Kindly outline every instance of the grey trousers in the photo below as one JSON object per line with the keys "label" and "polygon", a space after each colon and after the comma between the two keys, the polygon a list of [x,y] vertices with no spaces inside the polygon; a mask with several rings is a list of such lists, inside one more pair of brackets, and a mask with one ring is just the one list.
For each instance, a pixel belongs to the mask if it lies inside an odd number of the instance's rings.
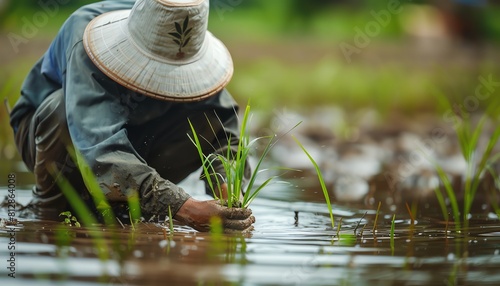
{"label": "grey trousers", "polygon": [[20,123],[15,136],[15,142],[24,162],[29,170],[33,172],[35,176],[35,186],[33,189],[33,198],[29,206],[35,210],[37,216],[43,219],[53,219],[61,212],[69,209],[67,202],[57,184],[58,177],[62,176],[68,180],[75,188],[80,188],[84,185],[80,174],[69,154],[67,148],[72,148],[66,121],[63,90],[58,90],[46,98],[39,107],[38,109],[26,115]]}

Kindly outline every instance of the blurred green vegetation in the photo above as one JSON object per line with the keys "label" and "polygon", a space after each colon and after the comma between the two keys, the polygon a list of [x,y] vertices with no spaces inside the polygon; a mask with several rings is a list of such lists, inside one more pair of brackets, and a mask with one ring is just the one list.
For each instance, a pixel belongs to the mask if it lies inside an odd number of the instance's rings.
{"label": "blurred green vegetation", "polygon": [[[346,109],[373,108],[388,117],[393,113],[408,116],[423,112],[435,113],[442,111],[433,98],[431,89],[439,89],[449,95],[452,101],[459,102],[468,96],[474,95],[479,75],[500,75],[496,47],[500,38],[499,6],[476,7],[467,5],[425,5],[429,1],[411,1],[422,5],[401,5],[401,13],[390,15],[390,19],[372,36],[368,35],[369,44],[351,57],[352,61],[346,59],[340,47],[342,43],[354,44],[358,29],[368,34],[367,25],[375,20],[373,13],[384,13],[391,1],[299,1],[271,0],[242,1],[243,7],[222,6],[219,10],[213,7],[209,29],[229,47],[235,62],[235,74],[229,88],[242,104],[249,98],[258,98],[252,104],[268,110],[278,106],[307,109],[315,106],[329,104],[338,105]],[[488,106],[489,100],[479,102],[481,107]],[[441,29],[441,35],[434,32]]]}
{"label": "blurred green vegetation", "polygon": [[[500,7],[496,5],[478,7],[455,4],[459,1],[428,2],[435,5],[427,5],[427,1],[401,1],[400,14],[389,13],[390,19],[372,31],[369,26],[378,21],[373,14],[387,12],[391,1],[345,0],[212,0],[209,29],[228,46],[235,64],[235,74],[228,88],[240,103],[245,104],[251,97],[253,106],[269,112],[280,106],[305,110],[318,105],[337,105],[347,110],[371,107],[387,118],[395,112],[405,117],[424,112],[437,113],[441,111],[430,90],[437,88],[458,102],[474,94],[480,75],[500,78],[497,47],[500,36]],[[44,52],[68,15],[79,6],[96,1],[86,0],[34,0],[30,1],[0,0],[0,40],[2,68],[0,72],[0,95],[13,105],[18,97],[21,83],[31,66]],[[17,51],[9,41],[9,34],[23,35],[23,25],[43,9],[40,3],[63,3],[26,43],[20,44]],[[17,159],[7,115],[3,106],[0,110],[0,160]],[[368,33],[368,45],[361,47],[355,42],[359,30]],[[359,52],[346,57],[341,48],[342,43],[354,46]],[[490,102],[484,99],[479,105],[485,106]]]}
{"label": "blurred green vegetation", "polygon": [[[14,31],[18,31],[22,29],[26,22],[35,23],[43,23],[40,28],[40,35],[37,35],[38,37],[53,34],[54,31],[57,31],[68,15],[83,5],[84,5],[98,1],[92,0],[28,0],[24,1],[6,0],[0,0],[0,25],[5,30]],[[47,16],[48,21],[45,22],[44,15]]]}

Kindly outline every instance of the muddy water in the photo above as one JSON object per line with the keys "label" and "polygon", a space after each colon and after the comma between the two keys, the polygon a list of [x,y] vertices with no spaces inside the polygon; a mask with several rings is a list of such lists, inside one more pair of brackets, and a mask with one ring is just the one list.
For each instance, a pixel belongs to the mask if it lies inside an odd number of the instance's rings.
{"label": "muddy water", "polygon": [[[0,285],[294,285],[500,285],[500,221],[488,206],[488,197],[479,190],[475,206],[471,215],[469,229],[456,232],[454,224],[444,221],[432,189],[437,186],[435,174],[429,172],[430,166],[422,161],[406,163],[401,158],[416,158],[415,143],[426,139],[427,130],[418,133],[398,132],[383,138],[371,137],[358,139],[356,144],[341,144],[328,136],[307,133],[315,128],[306,128],[300,132],[302,141],[321,165],[332,197],[338,203],[334,206],[335,228],[331,227],[326,205],[314,171],[309,161],[293,141],[284,141],[273,149],[272,158],[282,165],[304,171],[282,175],[283,183],[277,183],[264,190],[251,207],[257,219],[254,231],[249,235],[220,235],[201,233],[176,223],[172,234],[164,223],[141,223],[135,226],[113,229],[103,226],[92,228],[63,227],[61,223],[20,218],[17,226],[0,226]],[[450,137],[435,144],[431,150],[445,170],[456,177],[456,189],[460,199],[461,179],[464,163],[457,159],[456,140]],[[203,190],[196,174],[181,185],[187,190]],[[406,208],[406,201],[411,205],[415,202],[417,218],[413,225]],[[29,201],[30,191],[17,190],[17,198],[22,205]],[[11,253],[15,254],[15,278],[9,278]],[[15,230],[15,251],[9,250],[11,229]],[[20,168],[16,173],[20,182],[29,175]],[[391,243],[391,222],[395,213],[395,230],[393,243]],[[392,176],[397,188],[389,189],[387,173]],[[375,225],[377,203],[383,203]],[[0,209],[0,219],[9,217],[5,209]],[[0,187],[1,198],[7,193],[5,187]],[[94,240],[97,233],[105,240]]]}
{"label": "muddy water", "polygon": [[[458,233],[449,225],[439,220],[439,214],[419,217],[413,227],[407,213],[396,211],[394,245],[391,249],[390,229],[393,212],[385,211],[380,213],[375,234],[373,230],[375,211],[361,206],[335,206],[336,228],[332,229],[320,192],[311,189],[277,184],[254,202],[252,208],[257,220],[253,233],[247,236],[198,233],[185,226],[175,224],[174,233],[170,234],[168,228],[162,224],[140,223],[134,229],[129,226],[115,230],[99,225],[93,230],[73,227],[64,229],[59,222],[21,220],[15,228],[15,279],[9,277],[8,260],[11,253],[8,249],[10,225],[0,228],[0,285],[257,285],[500,285],[500,225],[496,216],[486,213],[472,216],[470,231]],[[95,231],[104,237],[105,246],[100,253],[92,236]],[[18,191],[18,200],[25,203],[29,198],[29,191]],[[6,218],[8,214],[2,211],[0,217]],[[343,219],[337,235],[339,219]],[[107,259],[99,259],[103,254]]]}

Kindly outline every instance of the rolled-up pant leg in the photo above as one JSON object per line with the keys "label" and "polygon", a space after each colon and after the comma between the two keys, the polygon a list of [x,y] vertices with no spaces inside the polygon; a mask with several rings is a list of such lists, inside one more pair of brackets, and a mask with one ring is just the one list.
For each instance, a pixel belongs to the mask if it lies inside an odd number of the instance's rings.
{"label": "rolled-up pant leg", "polygon": [[83,184],[78,169],[71,159],[66,148],[73,148],[71,142],[66,122],[64,99],[63,90],[58,90],[47,97],[38,108],[37,110],[27,115],[21,122],[15,137],[16,145],[22,156],[23,160],[27,166],[35,175],[35,186],[33,189],[33,198],[31,205],[55,210],[55,212],[67,209],[66,201],[56,182],[59,176],[64,176],[76,188],[80,188]]}

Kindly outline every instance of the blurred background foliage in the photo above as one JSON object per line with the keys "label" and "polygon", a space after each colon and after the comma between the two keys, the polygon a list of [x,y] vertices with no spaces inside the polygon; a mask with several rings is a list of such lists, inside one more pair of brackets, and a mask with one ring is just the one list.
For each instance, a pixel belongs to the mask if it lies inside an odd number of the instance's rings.
{"label": "blurred background foliage", "polygon": [[[251,97],[253,108],[270,113],[281,107],[306,111],[318,106],[332,105],[340,107],[348,114],[366,110],[376,110],[380,124],[389,124],[396,116],[409,117],[424,113],[439,114],[443,111],[436,103],[434,90],[439,90],[458,103],[473,94],[479,82],[478,77],[491,75],[500,82],[498,44],[500,37],[500,6],[491,1],[481,0],[406,1],[334,0],[212,0],[209,30],[224,42],[232,54],[235,65],[235,74],[228,88],[240,103],[245,104]],[[0,94],[12,106],[19,95],[19,89],[23,79],[33,64],[44,52],[68,15],[80,6],[97,1],[84,0],[0,0],[0,59],[2,66],[0,73]],[[3,106],[0,110],[1,127],[0,136],[0,159],[17,159],[6,112]],[[27,40],[19,44],[12,44],[12,36],[22,36]],[[56,12],[50,14],[43,8],[55,4]],[[34,25],[35,32],[26,35],[26,25]],[[480,100],[480,107],[488,106],[490,100]]]}

